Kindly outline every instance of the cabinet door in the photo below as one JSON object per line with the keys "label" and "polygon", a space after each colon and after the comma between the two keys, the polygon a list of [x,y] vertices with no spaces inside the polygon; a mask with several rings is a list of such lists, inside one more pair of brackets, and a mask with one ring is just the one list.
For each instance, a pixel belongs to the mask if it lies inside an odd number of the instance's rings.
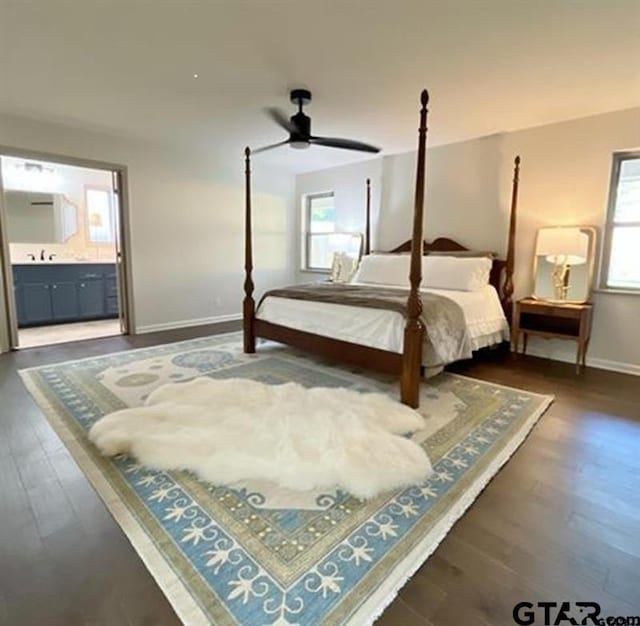
{"label": "cabinet door", "polygon": [[117,296],[108,296],[106,299],[106,315],[110,317],[118,317],[119,313],[119,309],[118,300]]}
{"label": "cabinet door", "polygon": [[32,324],[45,323],[51,321],[53,316],[50,289],[50,285],[46,283],[25,283],[21,286],[23,291],[24,319],[25,324]]}
{"label": "cabinet door", "polygon": [[117,297],[118,293],[116,276],[106,275],[105,279],[105,283],[106,293],[107,297]]}
{"label": "cabinet door", "polygon": [[106,275],[105,278],[106,306],[106,314],[110,317],[115,317],[119,315],[118,296],[118,291],[116,277],[112,275]]}
{"label": "cabinet door", "polygon": [[104,279],[87,279],[78,283],[78,301],[80,316],[83,319],[104,317],[105,312],[105,300]]}
{"label": "cabinet door", "polygon": [[51,299],[52,303],[53,319],[57,321],[68,320],[73,320],[77,319],[79,315],[78,306],[78,301],[76,283],[72,281],[65,281],[63,282],[57,282],[51,285]]}
{"label": "cabinet door", "polygon": [[14,284],[15,303],[16,307],[17,322],[19,328],[26,324],[26,319],[24,307],[23,286],[20,284]]}

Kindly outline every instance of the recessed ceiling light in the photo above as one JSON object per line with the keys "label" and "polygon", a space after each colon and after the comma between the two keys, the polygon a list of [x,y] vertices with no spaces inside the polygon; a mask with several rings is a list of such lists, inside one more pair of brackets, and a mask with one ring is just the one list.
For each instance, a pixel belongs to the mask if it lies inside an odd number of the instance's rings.
{"label": "recessed ceiling light", "polygon": [[199,78],[199,74],[198,73],[194,73],[193,76],[194,79],[198,79]]}

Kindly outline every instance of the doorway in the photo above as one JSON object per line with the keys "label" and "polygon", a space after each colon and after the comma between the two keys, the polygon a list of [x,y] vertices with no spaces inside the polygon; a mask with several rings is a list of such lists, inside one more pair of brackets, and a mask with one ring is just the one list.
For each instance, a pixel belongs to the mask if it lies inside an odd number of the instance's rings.
{"label": "doorway", "polygon": [[124,211],[126,207],[124,189],[126,170],[121,167],[19,154],[2,150],[0,154],[0,234],[3,252],[2,259],[10,349],[19,349],[124,334],[129,332],[127,264]]}

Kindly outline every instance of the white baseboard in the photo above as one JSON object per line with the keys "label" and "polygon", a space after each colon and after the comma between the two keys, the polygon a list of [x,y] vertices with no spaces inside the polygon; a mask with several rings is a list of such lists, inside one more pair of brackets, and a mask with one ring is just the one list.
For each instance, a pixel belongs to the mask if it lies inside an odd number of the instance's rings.
{"label": "white baseboard", "polygon": [[145,334],[155,332],[206,325],[224,322],[242,320],[242,314],[228,314],[226,315],[213,316],[205,318],[175,321],[171,322],[147,325],[137,327],[134,334]]}
{"label": "white baseboard", "polygon": [[[587,366],[612,371],[640,376],[640,365],[629,363],[615,361],[588,356],[586,360]],[[552,352],[536,346],[529,346],[526,353],[530,355],[570,363],[575,363],[575,356],[557,351]]]}
{"label": "white baseboard", "polygon": [[640,376],[640,365],[595,358],[591,359],[587,358],[587,364],[592,367],[624,373]]}

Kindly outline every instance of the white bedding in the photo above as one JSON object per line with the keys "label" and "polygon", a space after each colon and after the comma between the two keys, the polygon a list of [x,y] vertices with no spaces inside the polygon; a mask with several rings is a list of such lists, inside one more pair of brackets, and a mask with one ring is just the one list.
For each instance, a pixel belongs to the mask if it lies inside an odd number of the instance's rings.
{"label": "white bedding", "polygon": [[[291,299],[271,296],[264,299],[256,314],[257,319],[323,336],[402,354],[404,328],[405,324],[403,316],[399,313],[386,310]],[[448,297],[460,305],[463,311],[469,336],[474,350],[496,344],[509,339],[509,328],[494,286],[487,285],[476,291],[461,291],[428,289],[424,291]]]}

